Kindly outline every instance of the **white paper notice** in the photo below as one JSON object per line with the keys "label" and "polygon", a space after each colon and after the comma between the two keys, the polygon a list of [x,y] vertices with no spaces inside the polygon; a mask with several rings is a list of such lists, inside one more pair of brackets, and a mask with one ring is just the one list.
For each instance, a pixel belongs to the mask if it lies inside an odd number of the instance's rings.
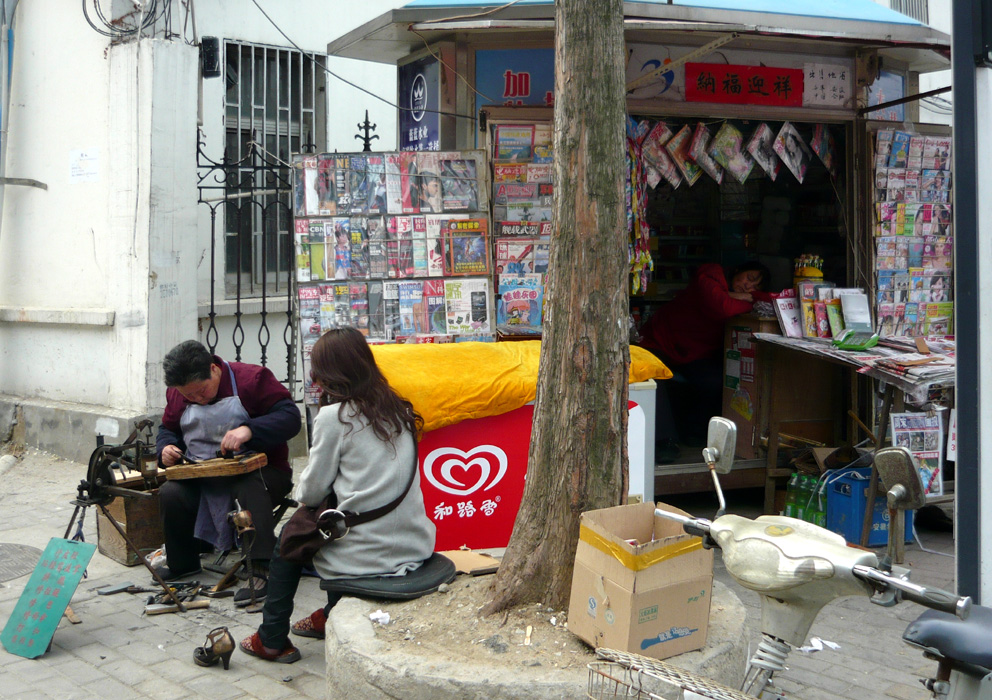
{"label": "white paper notice", "polygon": [[829,106],[842,107],[852,94],[851,76],[853,71],[846,66],[826,64],[806,63],[804,67],[803,96],[803,106]]}
{"label": "white paper notice", "polygon": [[99,181],[99,149],[87,149],[70,151],[70,183],[93,182]]}
{"label": "white paper notice", "polygon": [[948,440],[946,450],[946,460],[952,462],[956,462],[956,454],[958,437],[957,436],[957,417],[956,408],[950,410],[950,423],[948,433]]}

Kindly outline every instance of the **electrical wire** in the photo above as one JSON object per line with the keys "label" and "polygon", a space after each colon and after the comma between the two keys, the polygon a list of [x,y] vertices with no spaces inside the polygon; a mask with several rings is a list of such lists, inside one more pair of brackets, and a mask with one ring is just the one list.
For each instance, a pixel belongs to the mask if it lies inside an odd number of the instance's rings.
{"label": "electrical wire", "polygon": [[98,26],[90,16],[86,6],[86,0],[80,0],[84,17],[94,31],[109,38],[120,39],[138,35],[146,29],[152,26],[165,16],[165,12],[169,4],[169,0],[165,0],[163,6],[159,9],[159,0],[150,0],[144,5],[140,9],[138,26],[130,28],[125,28],[110,21],[103,13],[98,0],[93,0],[94,12],[97,20],[102,26]]}
{"label": "electrical wire", "polygon": [[[306,52],[284,32],[264,10],[257,0],[251,0],[263,15],[276,30],[280,34],[295,48],[314,65],[340,81],[402,112],[408,112],[421,111],[425,112],[477,121],[477,117],[473,115],[466,115],[455,112],[449,112],[441,110],[432,110],[428,109],[416,110],[398,105],[385,98],[380,96],[357,84],[348,80],[332,71],[326,66],[318,62],[310,53]],[[521,0],[513,0],[517,2]]]}

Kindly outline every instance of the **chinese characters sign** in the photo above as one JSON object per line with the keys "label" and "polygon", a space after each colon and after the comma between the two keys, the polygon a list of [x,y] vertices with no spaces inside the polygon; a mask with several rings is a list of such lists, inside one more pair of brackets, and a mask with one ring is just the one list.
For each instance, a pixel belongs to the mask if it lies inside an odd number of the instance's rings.
{"label": "chinese characters sign", "polygon": [[0,636],[0,641],[8,652],[27,658],[35,658],[43,655],[95,550],[97,545],[57,538],[52,538],[44,551]]}
{"label": "chinese characters sign", "polygon": [[773,67],[719,64],[687,63],[685,67],[685,98],[687,102],[701,102],[771,106],[803,106],[803,70],[798,68],[777,68]]}
{"label": "chinese characters sign", "polygon": [[438,61],[431,56],[402,66],[398,69],[400,110],[399,121],[400,151],[440,151],[440,132],[439,105],[440,75]]}
{"label": "chinese characters sign", "polygon": [[554,106],[554,50],[549,48],[534,49],[476,50],[476,88],[480,94],[476,95],[476,113],[483,105],[531,105]]}
{"label": "chinese characters sign", "polygon": [[852,94],[851,79],[851,72],[846,66],[840,65],[816,64],[809,63],[804,65],[804,78],[803,105],[813,107],[843,107]]}

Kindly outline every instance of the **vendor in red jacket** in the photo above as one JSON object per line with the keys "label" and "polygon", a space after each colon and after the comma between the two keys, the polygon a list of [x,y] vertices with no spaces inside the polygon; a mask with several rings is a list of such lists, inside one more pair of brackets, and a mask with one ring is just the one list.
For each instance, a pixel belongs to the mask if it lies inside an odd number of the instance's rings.
{"label": "vendor in red jacket", "polygon": [[[255,600],[264,600],[267,589],[265,575],[275,544],[273,508],[289,491],[293,482],[287,442],[301,430],[301,415],[290,393],[266,367],[222,360],[197,341],[188,340],[171,349],[162,362],[166,388],[166,406],[157,438],[158,462],[167,469],[186,459],[197,461],[213,458],[219,453],[265,452],[267,465],[258,470],[239,475],[166,481],[159,491],[161,515],[166,546],[167,565],[157,571],[168,582],[200,572],[198,540],[208,542],[223,551],[234,547],[232,528],[226,516],[238,505],[251,512],[256,533],[249,543],[253,569],[248,585],[255,590]],[[235,605],[247,605],[252,598],[247,586],[235,594]]]}
{"label": "vendor in red jacket", "polygon": [[[725,322],[730,318],[751,311],[755,300],[770,298],[763,291],[769,282],[769,270],[759,262],[746,262],[727,272],[717,263],[700,265],[688,286],[673,299],[653,313],[641,330],[641,346],[653,352],[676,374],[676,382],[686,391],[666,387],[672,380],[659,383],[656,436],[659,461],[671,461],[680,437],[690,445],[704,441],[708,417],[720,414],[722,383],[722,354]],[[673,400],[678,404],[678,411],[673,414],[670,405]]]}

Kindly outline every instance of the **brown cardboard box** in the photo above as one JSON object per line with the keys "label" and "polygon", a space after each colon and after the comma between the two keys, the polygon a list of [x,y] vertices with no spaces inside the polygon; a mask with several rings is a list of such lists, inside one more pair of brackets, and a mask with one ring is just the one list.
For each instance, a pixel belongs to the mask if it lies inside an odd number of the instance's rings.
{"label": "brown cardboard box", "polygon": [[[131,498],[117,497],[107,507],[108,513],[119,523],[143,556],[162,546],[164,539],[159,514],[159,500],[157,489],[153,498]],[[127,566],[138,565],[140,561],[135,553],[130,551],[125,541],[102,513],[98,511],[97,517],[98,549],[104,555]]]}
{"label": "brown cardboard box", "polygon": [[[569,606],[568,626],[573,633],[594,647],[607,647],[661,659],[702,648],[706,642],[713,574],[713,553],[702,548],[701,539],[683,533],[680,523],[654,516],[654,503],[642,503],[582,513]],[[658,503],[659,508],[685,515],[682,510]]]}

